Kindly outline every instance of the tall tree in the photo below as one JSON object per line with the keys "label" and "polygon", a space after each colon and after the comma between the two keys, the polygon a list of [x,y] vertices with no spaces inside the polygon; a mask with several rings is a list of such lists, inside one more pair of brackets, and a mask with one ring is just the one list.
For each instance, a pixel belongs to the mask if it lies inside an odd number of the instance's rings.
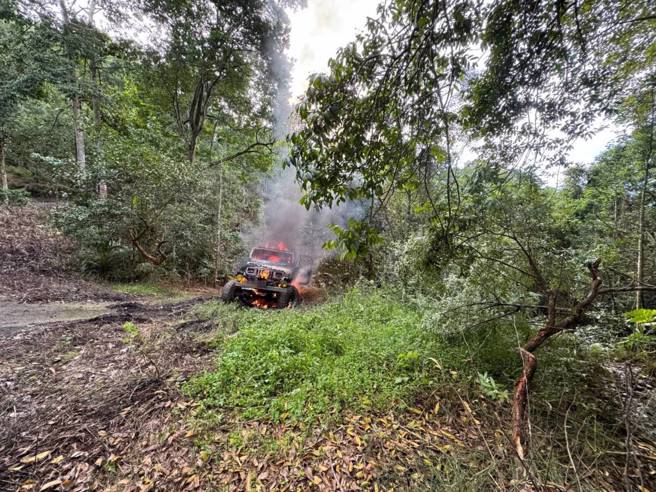
{"label": "tall tree", "polygon": [[199,139],[205,130],[210,131],[205,125],[208,118],[216,118],[217,114],[233,112],[240,115],[241,125],[251,130],[255,138],[248,150],[253,151],[272,147],[270,138],[260,139],[261,129],[267,126],[266,120],[271,118],[271,105],[278,86],[282,81],[276,79],[274,66],[276,53],[281,53],[287,42],[289,28],[286,14],[278,3],[264,0],[194,1],[184,3],[164,0],[151,0],[146,2],[147,10],[165,27],[168,38],[162,68],[164,76],[171,81],[169,97],[175,113],[178,131],[186,143],[190,163],[196,158]]}
{"label": "tall tree", "polygon": [[[636,115],[638,130],[637,135],[641,141],[643,149],[643,172],[640,189],[638,225],[637,253],[635,283],[643,286],[645,271],[646,213],[651,173],[654,157],[654,127],[656,123],[656,77],[650,81],[645,94],[641,99],[647,99],[637,108]],[[643,308],[643,294],[642,290],[636,290],[635,309]]]}
{"label": "tall tree", "polygon": [[0,80],[0,171],[5,205],[9,200],[9,190],[6,165],[8,147],[11,135],[11,130],[20,103],[28,98],[37,96],[44,82],[52,81],[59,75],[58,70],[61,61],[57,53],[50,48],[55,38],[55,33],[48,23],[36,24],[20,15],[16,4],[11,3],[0,6],[0,64],[3,68],[3,76]]}
{"label": "tall tree", "polygon": [[79,78],[77,72],[77,56],[78,52],[81,47],[81,40],[77,35],[79,32],[77,19],[71,14],[70,7],[65,0],[59,0],[60,13],[62,21],[62,43],[64,47],[64,51],[69,61],[69,69],[66,77],[72,114],[75,146],[75,156],[76,162],[82,175],[86,172],[86,139],[85,130],[83,126],[82,117],[81,90]]}

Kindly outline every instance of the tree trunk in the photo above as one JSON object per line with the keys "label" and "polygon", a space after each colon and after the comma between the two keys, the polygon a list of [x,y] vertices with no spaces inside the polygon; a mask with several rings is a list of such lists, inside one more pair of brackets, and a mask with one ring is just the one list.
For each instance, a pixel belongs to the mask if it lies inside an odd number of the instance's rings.
{"label": "tree trunk", "polygon": [[217,231],[215,257],[215,264],[214,285],[218,287],[219,281],[220,261],[220,257],[222,250],[221,246],[222,226],[222,212],[223,190],[224,187],[223,182],[223,169],[221,165],[219,169],[219,200],[217,214]]}
{"label": "tree trunk", "polygon": [[[81,122],[81,102],[77,93],[71,97],[71,104],[75,136],[76,158],[76,162],[82,175],[86,172],[85,137]],[[71,22],[69,10],[64,0],[59,0],[59,5],[65,29]],[[71,77],[71,82],[77,86],[78,79],[74,68]],[[72,62],[74,59],[68,46],[68,42],[65,37],[65,44],[68,54]]]}
{"label": "tree trunk", "polygon": [[[102,154],[102,146],[100,136],[102,122],[100,92],[100,83],[97,57],[95,51],[92,55],[90,63],[90,72],[91,78],[94,83],[94,91],[92,97],[92,105],[94,116],[95,142],[95,154],[96,164],[99,164]],[[91,27],[95,29],[96,0],[89,1],[88,16],[88,22]],[[107,198],[107,182],[101,177],[97,187],[100,201],[105,201]]]}
{"label": "tree trunk", "polygon": [[[644,277],[644,225],[645,199],[648,176],[648,172],[646,167],[645,173],[645,177],[643,181],[643,186],[640,197],[639,212],[638,237],[637,253],[636,276],[635,274],[636,285],[641,285]],[[641,290],[636,290],[635,299],[635,309],[640,309],[643,305],[643,295]]]}
{"label": "tree trunk", "polygon": [[76,154],[76,162],[82,175],[86,172],[85,134],[81,124],[81,106],[79,97],[76,94],[71,101],[75,136]]}
{"label": "tree trunk", "polygon": [[[645,229],[645,212],[647,188],[649,183],[651,162],[653,153],[653,139],[654,113],[656,102],[654,99],[654,86],[651,89],[651,105],[650,118],[647,124],[649,131],[649,136],[645,158],[644,171],[641,190],[640,194],[639,209],[637,257],[635,281],[637,286],[641,286],[643,282],[644,276],[645,250],[644,252]],[[635,308],[639,309],[643,307],[643,294],[641,290],[637,290],[635,300]]]}
{"label": "tree trunk", "polygon": [[0,138],[0,171],[2,178],[2,188],[4,196],[4,202],[5,206],[9,206],[8,182],[6,169],[5,148],[6,146],[4,138]]}
{"label": "tree trunk", "polygon": [[573,307],[570,315],[557,322],[556,318],[557,312],[557,292],[553,291],[548,292],[547,320],[544,327],[520,349],[523,364],[522,373],[516,382],[513,397],[513,428],[512,441],[518,458],[523,461],[526,456],[526,448],[528,444],[527,433],[527,407],[531,380],[537,368],[537,360],[533,353],[538,349],[551,337],[565,330],[576,328],[581,321],[583,314],[594,303],[600,292],[602,281],[598,274],[599,260],[587,264],[591,277],[591,285],[587,296]]}

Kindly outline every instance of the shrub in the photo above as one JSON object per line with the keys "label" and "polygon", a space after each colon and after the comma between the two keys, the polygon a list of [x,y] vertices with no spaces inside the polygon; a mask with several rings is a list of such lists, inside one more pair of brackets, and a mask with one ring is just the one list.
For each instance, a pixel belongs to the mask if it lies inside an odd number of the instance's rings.
{"label": "shrub", "polygon": [[[443,349],[432,335],[421,328],[421,314],[380,291],[366,294],[359,290],[352,290],[341,298],[310,310],[288,310],[273,312],[242,311],[245,319],[238,334],[227,339],[215,371],[206,373],[190,381],[185,387],[186,393],[202,398],[205,407],[240,408],[245,417],[309,419],[334,415],[346,407],[355,412],[369,409],[377,410],[409,405],[420,392],[435,384],[440,375],[438,367],[430,358],[438,359],[443,367],[463,358],[454,356],[456,351]],[[444,360],[448,353],[453,360]]]}
{"label": "shrub", "polygon": [[24,188],[14,189],[4,190],[0,189],[0,205],[5,204],[5,200],[8,200],[9,205],[22,206],[28,203],[30,195]]}

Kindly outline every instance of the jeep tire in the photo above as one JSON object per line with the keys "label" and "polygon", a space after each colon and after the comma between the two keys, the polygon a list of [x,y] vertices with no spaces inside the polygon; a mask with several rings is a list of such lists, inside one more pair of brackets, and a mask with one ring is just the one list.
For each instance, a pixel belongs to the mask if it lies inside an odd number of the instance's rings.
{"label": "jeep tire", "polygon": [[236,297],[237,293],[240,288],[239,283],[234,280],[231,280],[223,286],[221,294],[221,298],[224,302],[229,303],[234,301]]}
{"label": "jeep tire", "polygon": [[289,286],[285,291],[280,292],[277,299],[278,303],[277,308],[282,309],[287,308],[290,304],[295,305],[299,302],[300,296],[297,289],[293,286]]}

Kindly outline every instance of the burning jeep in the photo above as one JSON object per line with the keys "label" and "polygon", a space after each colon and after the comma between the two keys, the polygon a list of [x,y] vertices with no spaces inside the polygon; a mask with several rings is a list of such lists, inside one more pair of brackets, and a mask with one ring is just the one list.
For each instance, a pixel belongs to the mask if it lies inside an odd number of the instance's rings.
{"label": "burning jeep", "polygon": [[238,300],[247,305],[263,308],[285,308],[299,303],[301,299],[297,286],[309,283],[311,273],[309,268],[302,266],[301,258],[292,251],[288,250],[284,243],[279,243],[272,247],[268,246],[252,248],[249,260],[237,270],[233,278],[223,287],[221,297],[226,303]]}

